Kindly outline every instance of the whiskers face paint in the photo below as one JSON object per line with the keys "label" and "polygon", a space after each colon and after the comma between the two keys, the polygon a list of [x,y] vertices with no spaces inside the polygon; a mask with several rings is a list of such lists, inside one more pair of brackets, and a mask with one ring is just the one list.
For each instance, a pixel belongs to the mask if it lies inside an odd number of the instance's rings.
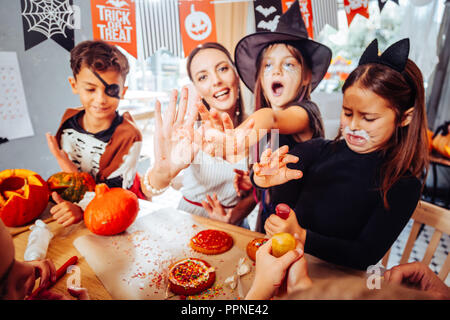
{"label": "whiskers face paint", "polygon": [[363,146],[370,142],[370,137],[368,133],[364,130],[351,130],[347,125],[342,131],[343,135],[345,139],[350,145],[359,146]]}

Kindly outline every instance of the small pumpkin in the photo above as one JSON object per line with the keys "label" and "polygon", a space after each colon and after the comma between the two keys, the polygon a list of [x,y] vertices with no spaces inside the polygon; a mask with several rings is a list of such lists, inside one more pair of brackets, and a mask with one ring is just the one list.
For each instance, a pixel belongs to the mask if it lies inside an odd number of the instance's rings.
{"label": "small pumpkin", "polygon": [[47,181],[48,187],[51,192],[55,191],[60,194],[63,199],[72,202],[78,202],[83,199],[85,193],[94,191],[96,183],[93,177],[89,173],[85,172],[60,172],[51,176]]}
{"label": "small pumpkin", "polygon": [[128,190],[120,188],[110,188],[105,184],[101,183],[95,187],[95,196],[92,201],[88,204],[84,212],[84,219],[86,227],[95,234],[108,236],[117,234],[126,230],[135,220],[139,210],[139,205],[137,196],[132,192]]}
{"label": "small pumpkin", "polygon": [[48,203],[49,195],[47,184],[38,173],[25,169],[8,169],[0,172],[0,217],[6,226],[11,227],[15,227],[23,225],[37,218],[45,209]]}

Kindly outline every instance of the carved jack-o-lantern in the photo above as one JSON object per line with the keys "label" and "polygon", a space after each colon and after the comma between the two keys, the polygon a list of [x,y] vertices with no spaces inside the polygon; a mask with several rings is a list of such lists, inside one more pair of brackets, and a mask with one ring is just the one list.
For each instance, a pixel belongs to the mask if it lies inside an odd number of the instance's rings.
{"label": "carved jack-o-lantern", "polygon": [[212,25],[211,21],[209,17],[206,13],[199,11],[195,11],[193,3],[191,6],[191,10],[190,14],[186,17],[185,22],[185,29],[190,37],[194,40],[199,41],[206,39],[211,33],[212,29]]}

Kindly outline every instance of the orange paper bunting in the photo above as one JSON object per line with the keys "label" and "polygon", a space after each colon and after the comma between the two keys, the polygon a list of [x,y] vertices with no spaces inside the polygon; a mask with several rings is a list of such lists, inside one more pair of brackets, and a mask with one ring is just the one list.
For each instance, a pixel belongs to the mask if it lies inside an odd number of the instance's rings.
{"label": "orange paper bunting", "polygon": [[96,40],[102,40],[121,47],[137,59],[136,26],[135,0],[91,0],[91,6],[93,33],[93,38]]}

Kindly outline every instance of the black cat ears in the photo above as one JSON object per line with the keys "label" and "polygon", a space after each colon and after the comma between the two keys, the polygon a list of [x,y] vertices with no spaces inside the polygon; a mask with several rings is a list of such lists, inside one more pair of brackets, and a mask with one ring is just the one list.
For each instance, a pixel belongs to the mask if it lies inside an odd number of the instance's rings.
{"label": "black cat ears", "polygon": [[371,63],[383,64],[399,72],[403,72],[408,58],[410,47],[410,43],[408,37],[393,44],[385,50],[383,54],[378,55],[378,43],[377,39],[373,40],[370,44],[365,50],[360,59],[358,65],[361,65]]}

